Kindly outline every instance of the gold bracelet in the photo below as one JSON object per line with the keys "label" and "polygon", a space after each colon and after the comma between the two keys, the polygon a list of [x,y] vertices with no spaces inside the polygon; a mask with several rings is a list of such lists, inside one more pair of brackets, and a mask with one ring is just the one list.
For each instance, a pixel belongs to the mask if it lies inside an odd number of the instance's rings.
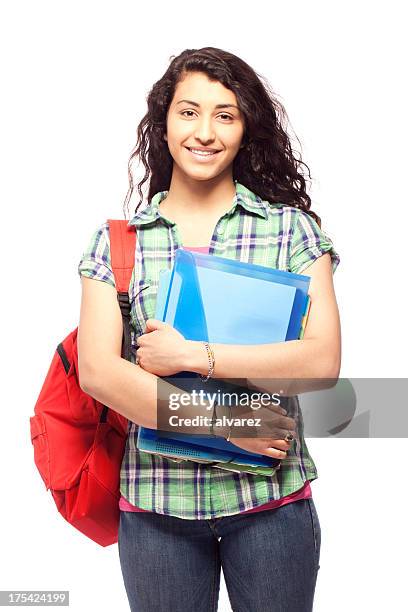
{"label": "gold bracelet", "polygon": [[231,420],[232,415],[231,404],[229,404],[229,432],[227,437],[226,440],[227,441],[229,442],[230,441],[231,433]]}
{"label": "gold bracelet", "polygon": [[216,408],[217,404],[215,401],[211,419],[210,430],[210,435],[214,437],[216,437],[216,434],[214,434],[214,426],[216,419],[217,421],[217,417]]}
{"label": "gold bracelet", "polygon": [[[214,437],[217,437],[215,433],[214,432],[214,425],[217,419],[217,414],[216,410],[217,404],[215,401],[213,411],[210,424],[210,435]],[[228,434],[226,438],[225,437],[226,441],[230,441],[231,433],[231,421],[232,413],[231,406],[229,403],[229,430]],[[215,414],[215,419],[214,417]]]}
{"label": "gold bracelet", "polygon": [[206,348],[209,361],[209,370],[208,375],[204,378],[200,373],[200,377],[202,381],[203,382],[204,382],[208,381],[211,376],[212,376],[214,371],[215,361],[214,353],[211,347],[208,342],[204,342],[205,348]]}

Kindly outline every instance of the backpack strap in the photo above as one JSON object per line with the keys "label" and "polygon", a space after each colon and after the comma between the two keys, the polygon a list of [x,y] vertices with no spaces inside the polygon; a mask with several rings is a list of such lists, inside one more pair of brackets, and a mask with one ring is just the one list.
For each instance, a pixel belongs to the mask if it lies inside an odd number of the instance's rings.
{"label": "backpack strap", "polygon": [[116,286],[118,293],[128,293],[130,281],[135,261],[136,233],[135,226],[128,226],[128,220],[120,220],[108,219],[110,240],[110,251],[112,268],[115,278]]}
{"label": "backpack strap", "polygon": [[108,219],[110,242],[111,265],[114,274],[118,300],[122,314],[123,324],[122,355],[125,359],[130,360],[131,348],[130,317],[129,287],[135,260],[136,236],[136,230],[135,226],[128,226],[128,220],[120,220]]}

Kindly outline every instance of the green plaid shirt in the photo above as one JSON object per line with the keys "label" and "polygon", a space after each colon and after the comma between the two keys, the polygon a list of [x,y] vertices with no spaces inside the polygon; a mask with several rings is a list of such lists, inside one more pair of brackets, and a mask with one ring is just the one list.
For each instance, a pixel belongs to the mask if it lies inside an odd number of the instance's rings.
{"label": "green plaid shirt", "polygon": [[[272,477],[230,472],[188,460],[178,463],[163,457],[139,451],[136,446],[138,425],[129,421],[128,436],[120,476],[120,492],[131,504],[144,509],[185,519],[208,519],[236,514],[288,495],[300,489],[307,480],[312,481],[318,477],[316,467],[308,451],[303,434],[303,424],[300,413],[289,413],[298,423],[297,437],[280,467]],[[208,254],[299,273],[325,252],[330,252],[333,273],[340,260],[329,237],[323,233],[310,215],[293,207],[283,204],[273,204],[263,200],[240,183],[235,182],[236,191],[230,210],[219,219],[214,229]],[[160,214],[159,203],[167,196],[167,191],[156,193],[152,199],[141,207],[128,223],[137,227],[137,238],[134,269],[129,287],[132,327],[132,363],[136,362],[136,336],[145,333],[145,320],[154,317],[160,270],[171,268],[176,250],[182,246],[177,225]],[[104,222],[95,232],[79,263],[78,272],[83,275],[115,285],[110,259],[108,223]],[[300,409],[297,399],[293,404],[295,412]]]}

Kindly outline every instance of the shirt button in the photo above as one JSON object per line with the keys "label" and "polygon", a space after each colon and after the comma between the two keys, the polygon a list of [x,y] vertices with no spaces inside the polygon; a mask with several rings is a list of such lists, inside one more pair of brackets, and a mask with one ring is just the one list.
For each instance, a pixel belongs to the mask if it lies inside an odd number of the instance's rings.
{"label": "shirt button", "polygon": [[217,229],[217,234],[222,235],[224,232],[224,228],[220,226]]}

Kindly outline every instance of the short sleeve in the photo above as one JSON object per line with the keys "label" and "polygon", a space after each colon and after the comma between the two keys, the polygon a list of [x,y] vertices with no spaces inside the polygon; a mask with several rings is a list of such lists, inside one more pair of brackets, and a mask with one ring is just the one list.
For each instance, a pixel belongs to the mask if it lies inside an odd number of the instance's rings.
{"label": "short sleeve", "polygon": [[334,248],[332,241],[321,229],[313,218],[307,213],[298,209],[295,216],[294,226],[289,253],[289,267],[291,272],[300,274],[315,260],[322,255],[329,252],[331,257],[332,273],[334,273],[340,261],[340,257]]}
{"label": "short sleeve", "polygon": [[106,282],[114,287],[116,286],[114,276],[111,265],[109,231],[108,222],[105,222],[102,226],[97,229],[92,236],[80,260],[78,267],[78,274],[98,280]]}

